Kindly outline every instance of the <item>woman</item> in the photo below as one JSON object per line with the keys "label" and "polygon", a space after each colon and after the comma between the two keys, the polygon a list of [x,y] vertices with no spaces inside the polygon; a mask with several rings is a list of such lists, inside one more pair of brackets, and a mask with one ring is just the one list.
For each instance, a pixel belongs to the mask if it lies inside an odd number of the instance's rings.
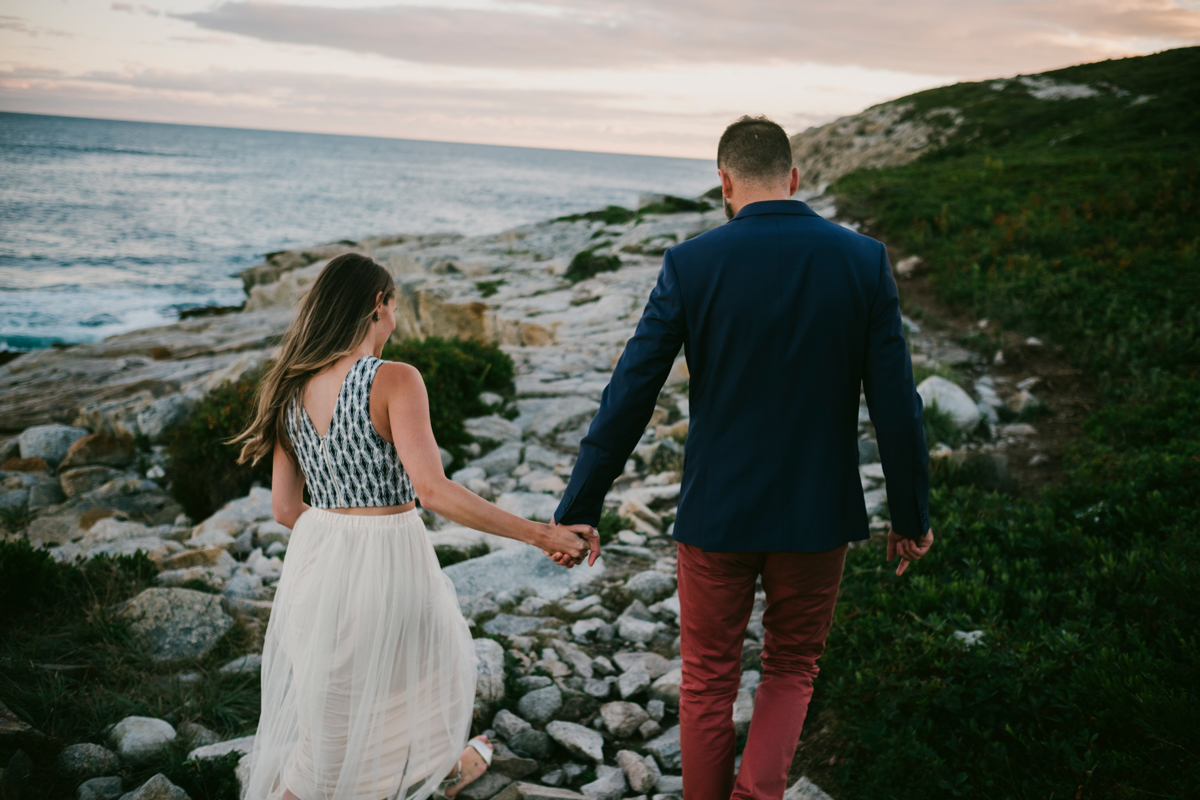
{"label": "woman", "polygon": [[[493,751],[484,736],[467,741],[473,710],[476,665],[471,633],[459,609],[453,585],[440,569],[414,502],[464,526],[528,542],[571,566],[600,551],[592,528],[536,523],[508,514],[446,478],[430,423],[428,399],[420,373],[410,365],[379,360],[382,349],[395,327],[395,288],[390,273],[367,257],[349,253],[329,262],[305,296],[262,387],[255,420],[235,441],[245,441],[238,463],[273,456],[272,501],[275,520],[294,529],[264,642],[261,716],[252,759],[247,797],[256,800],[381,800],[385,798],[426,798],[439,789],[450,798],[487,769]],[[307,485],[311,508],[301,497]]]}

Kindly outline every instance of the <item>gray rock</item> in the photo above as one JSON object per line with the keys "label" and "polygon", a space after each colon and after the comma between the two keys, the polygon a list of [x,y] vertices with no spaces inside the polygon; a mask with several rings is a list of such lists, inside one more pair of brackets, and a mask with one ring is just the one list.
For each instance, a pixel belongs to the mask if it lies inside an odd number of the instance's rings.
{"label": "gray rock", "polygon": [[544,760],[550,757],[553,750],[553,741],[548,733],[530,728],[514,735],[507,744],[516,752],[537,760]]}
{"label": "gray rock", "polygon": [[649,701],[646,705],[646,710],[650,718],[657,722],[661,722],[665,714],[665,705],[663,701],[658,699],[654,699]]}
{"label": "gray rock", "polygon": [[41,457],[54,468],[66,457],[68,451],[73,443],[89,433],[86,429],[57,424],[29,426],[17,437],[21,458]]}
{"label": "gray rock", "polygon": [[563,698],[561,690],[555,684],[547,687],[529,692],[518,700],[518,711],[521,717],[530,721],[535,724],[543,724],[549,722],[563,707]]}
{"label": "gray rock", "polygon": [[740,689],[733,705],[732,715],[736,734],[739,736],[747,734],[753,713],[754,703],[753,695],[747,689]]}
{"label": "gray rock", "polygon": [[749,691],[752,696],[756,694],[758,686],[761,681],[761,673],[756,670],[743,670],[740,680],[739,688],[745,690]]}
{"label": "gray rock", "polygon": [[238,675],[241,674],[260,674],[263,661],[261,654],[248,654],[237,658],[221,667],[218,671],[222,674]]}
{"label": "gray rock", "polygon": [[30,491],[26,488],[21,488],[0,492],[0,507],[7,508],[19,506],[29,502]]}
{"label": "gray rock", "polygon": [[[681,768],[680,751],[680,725],[674,725],[658,737],[647,743],[644,749],[653,755],[663,770],[676,771]],[[660,785],[660,789],[666,791]]]}
{"label": "gray rock", "polygon": [[651,679],[655,680],[679,666],[676,662],[669,661],[657,653],[649,652],[622,652],[614,655],[613,660],[623,671],[627,671],[638,663],[642,664],[646,669]]}
{"label": "gray rock", "polygon": [[560,745],[574,755],[587,759],[600,765],[603,761],[603,736],[598,732],[575,723],[560,721],[553,721],[547,725],[546,732]]}
{"label": "gray rock", "polygon": [[519,756],[503,744],[493,738],[494,754],[490,769],[510,778],[519,779],[532,774],[538,770],[539,764],[536,760]]}
{"label": "gray rock", "polygon": [[189,795],[181,788],[175,785],[162,773],[156,775],[136,790],[122,796],[121,800],[190,800]]}
{"label": "gray rock", "polygon": [[116,800],[124,794],[122,780],[120,776],[93,778],[79,785],[76,791],[76,800]]}
{"label": "gray rock", "polygon": [[123,760],[136,764],[144,764],[165,751],[176,738],[176,730],[164,720],[149,717],[131,716],[123,719],[115,725],[108,735],[110,743]]}
{"label": "gray rock", "polygon": [[879,458],[878,443],[872,439],[858,441],[859,461],[859,465],[878,462]]}
{"label": "gray rock", "polygon": [[507,442],[486,455],[470,462],[467,466],[482,468],[488,477],[501,473],[507,474],[516,468],[521,462],[523,447],[520,442]]}
{"label": "gray rock", "polygon": [[600,709],[600,715],[607,730],[614,736],[618,738],[626,738],[632,735],[649,717],[646,711],[636,703],[624,701],[606,703]]}
{"label": "gray rock", "polygon": [[194,748],[187,755],[187,759],[199,761],[221,758],[231,752],[237,752],[243,755],[249,754],[253,750],[255,735],[248,736]]}
{"label": "gray rock", "polygon": [[624,772],[619,768],[601,764],[596,769],[597,779],[580,787],[583,794],[588,797],[597,800],[621,800],[626,790],[627,786]]}
{"label": "gray rock", "polygon": [[522,429],[512,422],[498,415],[492,415],[483,417],[469,418],[463,421],[467,433],[476,440],[485,443],[501,444],[508,442],[519,442],[522,437]]}
{"label": "gray rock", "polygon": [[505,614],[498,614],[483,625],[483,629],[486,634],[493,635],[510,636],[527,634],[541,627],[543,621],[537,617],[528,617]]}
{"label": "gray rock", "polygon": [[62,502],[66,497],[59,483],[46,481],[35,483],[29,487],[28,503],[30,508],[45,508]]}
{"label": "gray rock", "polygon": [[152,443],[159,444],[165,443],[167,429],[182,419],[187,410],[188,402],[182,394],[173,394],[159,398],[137,413],[136,420],[140,432],[148,437]]}
{"label": "gray rock", "polygon": [[505,672],[503,647],[493,640],[484,638],[474,639],[477,665],[476,707],[482,710],[491,708],[505,699]]}
{"label": "gray rock", "polygon": [[608,680],[592,678],[586,679],[583,688],[583,693],[600,700],[607,699],[611,693],[612,683]]}
{"label": "gray rock", "polygon": [[224,596],[230,599],[256,600],[261,598],[264,592],[262,577],[258,575],[245,572],[237,572],[226,581],[223,591]]}
{"label": "gray rock", "polygon": [[466,800],[488,800],[501,792],[504,788],[513,783],[513,779],[490,769],[480,777],[465,787],[458,795]]}
{"label": "gray rock", "polygon": [[174,588],[150,588],[121,605],[117,614],[126,624],[134,639],[146,649],[153,660],[162,662],[185,658],[196,658],[207,654],[233,625],[233,619],[222,610],[220,597],[198,591]]}
{"label": "gray rock", "polygon": [[484,469],[477,467],[466,467],[456,471],[450,476],[453,481],[463,486],[468,486],[471,482],[479,480],[480,481],[486,480],[487,474]]}
{"label": "gray rock", "polygon": [[63,493],[70,498],[96,489],[121,475],[119,471],[106,466],[94,465],[74,468],[61,473],[59,477]]}
{"label": "gray rock", "polygon": [[553,684],[553,680],[547,676],[537,675],[533,675],[520,678],[515,681],[517,689],[522,693],[526,693],[549,686]]}
{"label": "gray rock", "polygon": [[1015,413],[1019,413],[1042,406],[1042,401],[1026,389],[1022,389],[1015,395],[1008,400],[1007,404],[1009,409]]}
{"label": "gray rock", "polygon": [[659,780],[657,788],[660,794],[655,795],[656,799],[664,794],[672,794],[681,796],[683,791],[682,776],[663,775]]}
{"label": "gray rock", "polygon": [[520,733],[531,729],[531,724],[507,710],[500,710],[493,719],[492,727],[506,740],[510,740]]}
{"label": "gray rock", "polygon": [[646,643],[651,642],[663,627],[663,623],[644,621],[631,616],[621,616],[617,622],[617,631],[619,636],[626,641],[634,643]]}
{"label": "gray rock", "polygon": [[957,427],[963,430],[972,430],[979,424],[981,417],[975,402],[966,391],[949,380],[935,375],[926,379],[917,387],[917,391],[926,407],[936,404],[939,409],[949,415]]}
{"label": "gray rock", "polygon": [[810,780],[806,777],[802,776],[790,787],[789,787],[783,796],[783,800],[833,800],[830,796],[818,787]]}
{"label": "gray rock", "polygon": [[557,498],[549,494],[529,492],[508,492],[500,495],[495,504],[503,510],[525,519],[547,522],[551,521],[559,503]]}
{"label": "gray rock", "polygon": [[571,665],[576,675],[585,679],[593,678],[593,659],[580,648],[566,641],[557,640],[554,645],[562,660]]}
{"label": "gray rock", "polygon": [[626,699],[642,692],[649,688],[652,682],[648,671],[643,663],[638,662],[631,665],[629,669],[620,675],[618,679],[618,689],[622,698]]}
{"label": "gray rock", "polygon": [[576,396],[550,400],[528,419],[527,430],[535,436],[545,439],[590,422],[599,407],[599,403],[586,398]]}
{"label": "gray rock", "polygon": [[116,753],[100,745],[89,743],[82,743],[69,746],[63,749],[56,758],[55,767],[58,774],[67,782],[75,783],[99,776],[109,775],[118,772],[120,768],[120,758]]}
{"label": "gray rock", "polygon": [[641,756],[632,751],[625,750],[617,752],[616,762],[624,773],[631,790],[640,793],[649,793],[657,787],[661,772],[657,764],[652,756]]}
{"label": "gray rock", "polygon": [[640,736],[644,739],[648,740],[659,735],[662,731],[662,727],[659,721],[651,719],[643,723],[638,730]]}
{"label": "gray rock", "polygon": [[612,640],[615,634],[615,626],[601,619],[593,617],[576,621],[571,628],[573,638],[579,642],[607,642]]}
{"label": "gray rock", "polygon": [[557,600],[603,577],[605,570],[603,559],[599,559],[593,567],[580,566],[570,569],[557,565],[536,548],[524,545],[501,549],[480,557],[449,566],[443,572],[452,579],[460,598],[478,595],[490,590],[497,594],[515,587],[530,587],[539,596],[548,600]]}
{"label": "gray rock", "polygon": [[559,783],[565,782],[568,778],[565,770],[559,769],[543,776],[541,780],[552,785],[539,785],[521,782],[512,784],[493,800],[588,800],[587,796],[565,789],[555,787],[558,785],[546,780],[557,774]]}
{"label": "gray rock", "polygon": [[676,580],[668,575],[656,570],[646,570],[631,577],[624,587],[636,598],[648,605],[664,599],[672,595],[675,591]]}

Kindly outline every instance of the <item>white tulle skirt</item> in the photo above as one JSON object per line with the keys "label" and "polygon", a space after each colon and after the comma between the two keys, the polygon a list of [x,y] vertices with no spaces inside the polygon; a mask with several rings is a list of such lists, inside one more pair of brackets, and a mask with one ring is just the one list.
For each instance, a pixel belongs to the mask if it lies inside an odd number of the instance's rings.
{"label": "white tulle skirt", "polygon": [[262,713],[252,755],[247,800],[278,800],[286,790],[302,800],[374,800],[428,797],[457,762],[469,734],[474,702],[476,663],[470,630],[461,613],[453,585],[440,568],[417,511],[385,516],[356,516],[310,508],[298,519],[291,537],[265,638],[262,672]]}

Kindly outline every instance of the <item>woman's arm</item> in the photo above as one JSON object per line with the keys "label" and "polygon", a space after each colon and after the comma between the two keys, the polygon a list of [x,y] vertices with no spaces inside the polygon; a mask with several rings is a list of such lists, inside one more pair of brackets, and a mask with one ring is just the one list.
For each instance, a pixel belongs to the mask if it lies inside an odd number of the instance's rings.
{"label": "woman's arm", "polygon": [[274,448],[272,476],[272,509],[275,521],[289,528],[293,527],[301,514],[310,507],[303,502],[304,475],[297,464],[286,452],[277,440]]}
{"label": "woman's arm", "polygon": [[410,365],[386,362],[377,372],[375,381],[385,393],[394,443],[423,507],[466,527],[526,542],[545,551],[566,553],[577,561],[590,553],[592,564],[599,552],[598,539],[589,525],[561,526],[530,521],[504,511],[446,477],[431,426],[427,392],[419,371]]}

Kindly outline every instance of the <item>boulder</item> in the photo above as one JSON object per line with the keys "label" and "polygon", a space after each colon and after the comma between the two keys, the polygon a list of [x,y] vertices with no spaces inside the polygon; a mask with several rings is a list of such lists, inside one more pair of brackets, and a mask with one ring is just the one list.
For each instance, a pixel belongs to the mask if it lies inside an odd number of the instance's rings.
{"label": "boulder", "polygon": [[656,762],[652,756],[642,756],[632,751],[625,750],[617,752],[617,763],[624,773],[630,789],[634,792],[647,794],[651,792],[657,787],[661,772]]}
{"label": "boulder", "polygon": [[636,703],[624,701],[606,703],[600,709],[600,714],[606,729],[614,736],[618,738],[626,738],[632,735],[649,717],[646,711]]}
{"label": "boulder", "polygon": [[476,706],[482,708],[491,708],[505,699],[505,669],[503,648],[494,640],[484,638],[474,639],[474,644],[477,662]]}
{"label": "boulder", "polygon": [[150,588],[120,606],[116,615],[125,622],[134,639],[144,647],[154,661],[169,661],[186,658],[197,658],[207,654],[233,625],[233,619],[221,609],[221,599],[217,596],[193,590],[174,588]]}
{"label": "boulder", "polygon": [[177,734],[187,745],[193,749],[219,743],[221,739],[220,735],[211,729],[197,723],[185,723],[177,727]]}
{"label": "boulder", "polygon": [[86,429],[57,424],[47,424],[26,428],[18,437],[21,458],[42,458],[52,467],[58,466],[66,456],[72,444],[89,433]]}
{"label": "boulder", "polygon": [[620,768],[602,764],[597,766],[596,771],[597,779],[580,787],[584,795],[595,800],[619,800],[624,796],[627,786],[624,772]]}
{"label": "boulder", "polygon": [[488,800],[501,792],[504,788],[513,783],[513,779],[500,773],[496,770],[490,769],[481,776],[461,790],[457,796],[468,800]]}
{"label": "boulder", "polygon": [[123,719],[109,732],[108,737],[110,743],[122,759],[133,764],[143,764],[152,760],[167,749],[176,737],[176,730],[164,720],[149,717],[131,716]]}
{"label": "boulder", "polygon": [[106,466],[94,465],[73,468],[61,473],[59,477],[62,489],[67,498],[71,498],[94,490],[119,477],[121,473],[116,470]]}
{"label": "boulder", "polygon": [[231,752],[237,752],[244,755],[252,752],[255,740],[255,735],[248,736],[207,745],[196,747],[187,753],[187,760],[201,761],[220,758]]}
{"label": "boulder", "polygon": [[493,741],[494,750],[493,759],[490,769],[502,775],[515,779],[526,777],[536,772],[539,768],[538,761],[517,755],[502,743]]}
{"label": "boulder", "polygon": [[926,408],[936,405],[940,410],[948,414],[958,428],[962,430],[972,430],[979,424],[981,417],[975,402],[966,391],[949,380],[936,375],[925,379],[916,389]]}
{"label": "boulder", "polygon": [[676,771],[681,769],[680,744],[680,725],[674,725],[659,736],[646,744],[644,749],[653,755],[663,770]]}
{"label": "boulder", "polygon": [[635,575],[628,580],[625,587],[630,594],[647,605],[660,601],[672,595],[675,591],[676,582],[673,577],[657,570],[646,570]]}
{"label": "boulder", "polygon": [[530,723],[505,709],[498,712],[493,720],[492,727],[498,734],[506,740],[511,740],[517,735],[532,728]]}
{"label": "boulder", "polygon": [[570,569],[557,565],[536,548],[522,544],[517,546],[495,551],[487,555],[458,563],[445,568],[444,572],[453,582],[460,598],[473,597],[489,590],[498,593],[528,586],[539,596],[548,600],[557,600],[603,576],[605,571],[603,559],[599,559],[593,567],[582,566]]}
{"label": "boulder", "polygon": [[59,467],[61,468],[100,465],[115,467],[126,467],[134,462],[136,455],[136,449],[133,436],[128,433],[105,433],[101,432],[83,436],[72,443]]}
{"label": "boulder", "polygon": [[680,687],[683,671],[679,668],[673,670],[654,681],[650,686],[649,693],[651,698],[663,701],[665,705],[678,708]]}
{"label": "boulder", "polygon": [[512,492],[503,494],[496,500],[496,505],[503,510],[525,519],[547,522],[553,521],[553,516],[559,504],[559,500],[552,495],[536,492]]}
{"label": "boulder", "polygon": [[544,724],[553,719],[563,707],[563,696],[561,691],[555,684],[547,687],[530,692],[521,697],[518,703],[517,709],[521,717],[530,721],[535,724]]}
{"label": "boulder", "polygon": [[117,800],[124,794],[122,777],[117,776],[95,778],[85,781],[77,787],[75,796],[76,800]]}
{"label": "boulder", "polygon": [[545,760],[551,756],[553,749],[553,741],[548,733],[530,728],[515,734],[508,744],[517,753],[538,760]]}
{"label": "boulder", "polygon": [[164,775],[160,773],[154,776],[138,789],[123,796],[120,800],[191,800],[186,791],[175,785]]}
{"label": "boulder", "polygon": [[151,442],[157,444],[165,443],[167,429],[181,420],[186,413],[188,405],[187,399],[181,394],[172,394],[156,399],[136,414],[136,421],[139,431],[148,437]]}
{"label": "boulder", "polygon": [[116,753],[98,744],[83,743],[66,746],[56,757],[55,768],[58,775],[66,782],[74,784],[93,778],[116,774],[121,768],[120,758]]}
{"label": "boulder", "polygon": [[498,415],[484,416],[464,420],[464,426],[469,436],[482,443],[501,444],[508,442],[519,442],[522,437],[522,429],[512,422]]}
{"label": "boulder", "polygon": [[603,737],[599,732],[575,723],[560,721],[552,721],[546,727],[546,732],[560,745],[573,755],[586,759],[596,764],[601,764],[603,760]]}

